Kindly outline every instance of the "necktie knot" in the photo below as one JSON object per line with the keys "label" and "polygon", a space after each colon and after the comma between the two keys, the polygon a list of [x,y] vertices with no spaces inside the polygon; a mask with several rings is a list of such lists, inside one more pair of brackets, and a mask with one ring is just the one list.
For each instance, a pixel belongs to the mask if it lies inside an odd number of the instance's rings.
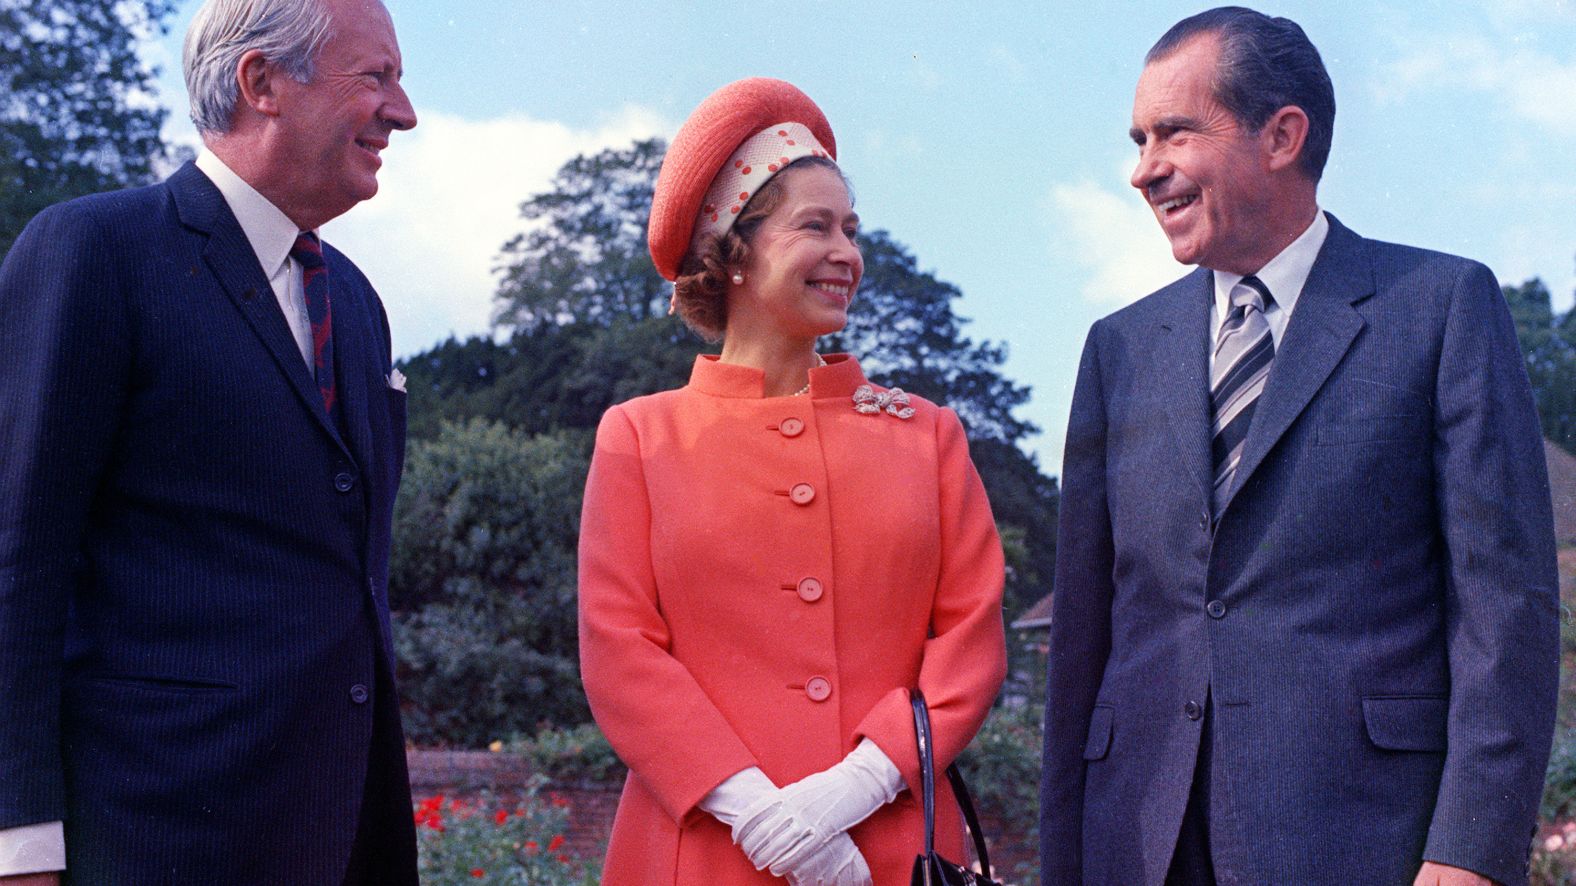
{"label": "necktie knot", "polygon": [[1273,297],[1265,284],[1255,276],[1250,275],[1245,277],[1234,286],[1230,294],[1230,301],[1233,309],[1253,307],[1262,313],[1275,303]]}
{"label": "necktie knot", "polygon": [[304,269],[311,270],[324,267],[325,262],[320,241],[316,234],[311,232],[302,232],[297,237],[289,253],[291,257],[301,264]]}

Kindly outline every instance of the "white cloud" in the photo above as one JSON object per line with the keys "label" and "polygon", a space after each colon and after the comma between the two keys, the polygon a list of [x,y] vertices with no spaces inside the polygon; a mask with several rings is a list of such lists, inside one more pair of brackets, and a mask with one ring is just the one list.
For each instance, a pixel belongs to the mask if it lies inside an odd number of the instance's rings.
{"label": "white cloud", "polygon": [[418,127],[409,133],[395,133],[384,157],[378,196],[325,226],[325,238],[347,253],[374,283],[388,311],[397,356],[421,350],[452,334],[463,337],[488,330],[496,282],[492,269],[501,246],[524,227],[517,214],[520,202],[547,189],[555,172],[571,157],[670,131],[668,124],[653,112],[631,106],[594,129],[574,129],[560,123],[516,115],[474,121],[439,112],[421,112]]}
{"label": "white cloud", "polygon": [[1102,306],[1118,307],[1130,303],[1183,275],[1188,270],[1171,257],[1170,247],[1153,214],[1136,190],[1125,188],[1118,192],[1089,180],[1054,185],[1048,199],[1055,250],[1064,252],[1088,273],[1080,292],[1087,301]]}
{"label": "white cloud", "polygon": [[1409,46],[1404,56],[1385,66],[1390,76],[1379,78],[1373,89],[1381,103],[1397,104],[1416,92],[1444,89],[1467,89],[1494,95],[1509,112],[1540,125],[1558,135],[1576,137],[1576,61],[1566,61],[1522,45],[1523,41],[1493,42],[1478,36],[1465,36],[1446,39],[1432,39]]}
{"label": "white cloud", "polygon": [[1026,81],[1028,71],[1027,67],[1021,60],[1010,48],[1003,44],[997,44],[990,47],[984,57],[992,68],[998,71],[1007,82],[1022,83]]}

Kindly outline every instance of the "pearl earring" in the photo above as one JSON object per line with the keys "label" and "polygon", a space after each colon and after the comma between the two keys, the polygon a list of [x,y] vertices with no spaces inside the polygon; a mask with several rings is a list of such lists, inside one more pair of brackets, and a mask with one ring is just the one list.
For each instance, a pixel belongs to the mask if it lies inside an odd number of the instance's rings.
{"label": "pearl earring", "polygon": [[732,283],[737,286],[743,284],[745,279],[743,274],[739,272],[735,272],[730,279]]}

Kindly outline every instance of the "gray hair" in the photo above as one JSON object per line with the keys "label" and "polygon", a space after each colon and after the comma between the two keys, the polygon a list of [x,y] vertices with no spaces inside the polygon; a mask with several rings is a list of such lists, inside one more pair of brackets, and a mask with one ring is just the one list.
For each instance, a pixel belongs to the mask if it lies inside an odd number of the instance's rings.
{"label": "gray hair", "polygon": [[1318,183],[1330,152],[1336,107],[1332,83],[1318,52],[1299,25],[1287,18],[1268,16],[1244,7],[1221,7],[1202,12],[1178,22],[1148,51],[1146,64],[1166,58],[1195,36],[1213,34],[1219,37],[1221,49],[1214,85],[1215,97],[1247,131],[1258,133],[1277,109],[1290,105],[1301,108],[1309,119],[1309,129],[1299,162],[1304,175]]}
{"label": "gray hair", "polygon": [[184,39],[183,70],[190,101],[192,120],[201,133],[223,133],[229,131],[239,96],[237,68],[242,55],[256,49],[293,79],[305,83],[311,79],[317,54],[330,37],[331,21],[329,10],[324,0],[207,0],[195,15]]}

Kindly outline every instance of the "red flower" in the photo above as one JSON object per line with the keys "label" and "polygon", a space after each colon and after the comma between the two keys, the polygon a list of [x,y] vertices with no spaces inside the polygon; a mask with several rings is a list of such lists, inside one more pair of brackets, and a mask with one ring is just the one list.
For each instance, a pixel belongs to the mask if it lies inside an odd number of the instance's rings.
{"label": "red flower", "polygon": [[553,806],[561,808],[568,807],[570,804],[569,800],[556,792],[551,792],[549,796]]}
{"label": "red flower", "polygon": [[547,848],[548,852],[555,852],[562,848],[565,842],[565,838],[561,835],[555,835],[550,841]]}
{"label": "red flower", "polygon": [[507,809],[498,809],[494,815],[494,819],[497,824],[501,826],[508,820],[509,815]]}
{"label": "red flower", "polygon": [[530,840],[525,843],[525,849],[528,854],[535,855],[539,850],[539,844],[535,840]]}
{"label": "red flower", "polygon": [[566,865],[570,864],[570,859],[567,855],[563,854],[559,854],[556,859],[561,863]]}
{"label": "red flower", "polygon": [[474,878],[483,878],[486,874],[485,870],[481,868],[473,868],[470,872],[470,876]]}

